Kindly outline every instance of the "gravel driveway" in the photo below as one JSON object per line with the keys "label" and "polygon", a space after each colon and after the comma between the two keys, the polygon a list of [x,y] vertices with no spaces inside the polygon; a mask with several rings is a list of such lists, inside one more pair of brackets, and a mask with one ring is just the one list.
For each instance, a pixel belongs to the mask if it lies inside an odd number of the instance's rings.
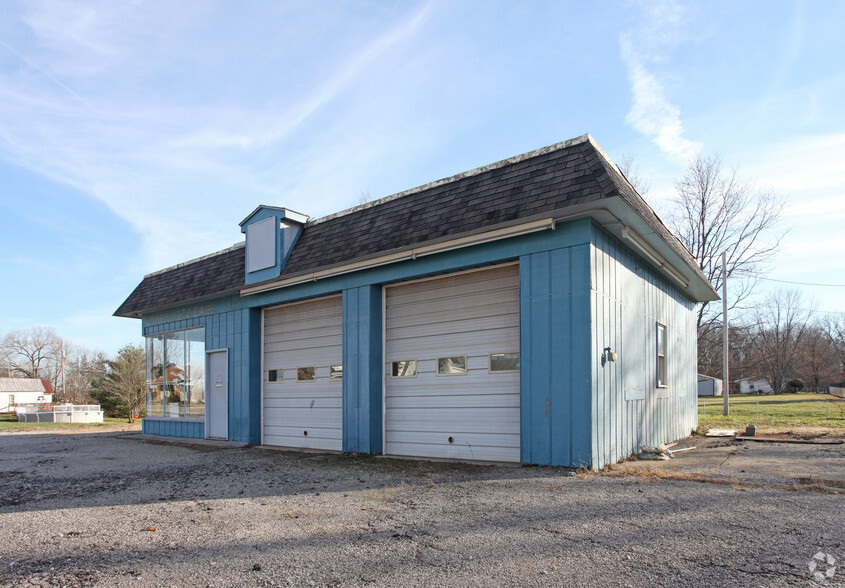
{"label": "gravel driveway", "polygon": [[[15,586],[331,586],[335,585],[416,586],[756,586],[815,585],[809,562],[815,561],[817,574],[833,569],[825,557],[812,559],[819,551],[845,562],[845,495],[832,493],[636,477],[582,476],[563,469],[438,463],[281,452],[262,449],[153,442],[121,433],[0,436],[0,584]],[[821,584],[843,585],[845,567]]]}

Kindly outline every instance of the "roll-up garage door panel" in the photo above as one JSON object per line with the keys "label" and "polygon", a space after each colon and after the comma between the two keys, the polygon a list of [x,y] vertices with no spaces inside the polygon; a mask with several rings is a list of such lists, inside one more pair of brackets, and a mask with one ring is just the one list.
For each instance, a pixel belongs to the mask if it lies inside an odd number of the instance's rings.
{"label": "roll-up garage door panel", "polygon": [[423,397],[411,395],[398,395],[392,396],[388,405],[389,409],[426,410],[442,409],[451,410],[458,408],[476,409],[499,408],[519,408],[519,400],[509,393],[489,394],[485,395],[480,393],[456,395],[457,390],[452,393],[429,395]]}
{"label": "roll-up garage door panel", "polygon": [[[512,443],[517,446],[517,450],[495,446],[487,446],[478,444],[474,439],[467,440],[467,444],[461,447],[450,445],[442,447],[437,455],[427,455],[422,457],[437,457],[447,459],[510,462],[519,462],[518,435],[516,439],[507,441],[508,445]],[[424,441],[415,443],[395,442],[392,446],[392,454],[399,456],[417,456],[421,447],[428,448],[434,444]]]}
{"label": "roll-up garage door panel", "polygon": [[271,333],[266,335],[271,341],[268,346],[268,350],[288,351],[307,350],[331,346],[337,346],[336,339],[339,332],[335,329],[331,331],[324,329],[317,332],[313,332],[306,336],[291,336],[288,334],[275,334]]}
{"label": "roll-up garage door panel", "polygon": [[465,297],[454,299],[428,299],[412,304],[398,305],[391,299],[391,305],[387,310],[387,317],[392,326],[402,327],[410,325],[425,324],[432,321],[443,322],[457,318],[476,318],[493,316],[498,313],[512,313],[512,296],[507,292],[499,292],[497,298],[489,297],[485,293],[483,301],[479,299],[479,293],[474,293]]}
{"label": "roll-up garage door panel", "polygon": [[265,312],[265,320],[272,324],[274,320],[284,317],[284,322],[288,324],[302,324],[309,321],[318,321],[327,316],[339,316],[341,313],[336,303],[338,296],[334,296],[326,298],[307,301],[300,303],[292,303],[268,309]]}
{"label": "roll-up garage door panel", "polygon": [[265,396],[264,406],[265,410],[278,408],[279,409],[301,409],[312,408],[312,402],[315,406],[319,400],[320,409],[341,409],[342,405],[342,400],[335,392],[331,393],[316,394],[309,396],[294,397],[283,395]]}
{"label": "roll-up garage door panel", "polygon": [[[447,328],[450,333],[461,334],[481,333],[485,330],[506,329],[511,327],[516,313],[506,313],[488,305],[483,312],[479,311],[477,316],[468,316],[458,312],[448,313],[441,310],[433,310],[430,315],[420,315],[419,320],[409,321],[403,321],[399,320],[389,323],[388,334],[391,335],[412,329],[414,334],[418,336],[436,335],[440,337]],[[402,334],[398,334],[393,336],[400,339]],[[425,316],[429,316],[429,320],[426,320]]]}
{"label": "roll-up garage door panel", "polygon": [[417,359],[425,361],[419,354],[420,349],[428,349],[437,354],[430,358],[432,367],[435,358],[450,355],[484,356],[485,363],[489,352],[503,352],[518,351],[518,342],[514,342],[515,334],[508,337],[506,333],[497,332],[490,334],[486,340],[480,339],[478,334],[468,333],[458,334],[445,340],[435,334],[425,337],[410,337],[391,340],[387,351],[389,359]]}
{"label": "roll-up garage door panel", "polygon": [[[477,433],[467,434],[465,438],[470,442],[473,447],[478,446],[495,448],[501,446],[503,434],[500,431],[493,434]],[[439,442],[440,433],[417,432],[406,435],[404,445],[409,447],[414,445],[427,444],[435,444]],[[519,445],[519,435],[505,435],[510,438],[505,441],[510,445]],[[507,453],[506,449],[503,453]]]}
{"label": "roll-up garage door panel", "polygon": [[[265,329],[265,335],[274,338],[281,338],[286,341],[302,341],[307,342],[313,339],[317,339],[331,337],[335,335],[337,331],[337,324],[320,327],[309,327],[305,329],[293,331],[288,329]],[[333,317],[335,324],[339,321],[341,317]]]}
{"label": "roll-up garage door panel", "polygon": [[273,445],[284,447],[293,447],[306,449],[325,450],[331,450],[338,445],[342,445],[342,441],[340,433],[337,429],[328,429],[322,430],[312,427],[309,431],[309,436],[305,437],[302,433],[302,429],[298,427],[267,426],[265,430],[265,437],[271,437],[274,441]]}
{"label": "roll-up garage door panel", "polygon": [[[415,408],[406,409],[400,408],[392,408],[391,422],[388,430],[428,431],[433,432],[444,431],[444,427],[449,428],[447,432],[456,433],[481,432],[490,433],[503,432],[503,428],[519,425],[519,416],[512,406],[497,407],[489,406],[481,410],[458,412],[451,408],[429,408],[424,411],[433,418],[419,419],[421,409]],[[412,425],[414,428],[405,428]],[[448,439],[443,437],[444,442]]]}
{"label": "roll-up garage door panel", "polygon": [[[479,292],[484,292],[494,299],[502,293],[506,296],[508,292],[514,288],[518,288],[518,273],[514,273],[507,268],[501,268],[494,270],[482,270],[478,272],[470,272],[457,276],[428,280],[420,282],[396,286],[391,294],[391,306],[399,306],[428,301],[450,301],[473,295]],[[474,273],[478,275],[466,279]],[[490,274],[483,275],[486,271]]]}
{"label": "roll-up garage door panel", "polygon": [[[386,296],[386,356],[385,371],[386,451],[393,454],[468,459],[519,461],[519,374],[490,374],[488,353],[519,350],[518,266],[514,265],[388,288]],[[450,355],[467,355],[468,375],[437,376],[435,358]],[[418,359],[418,375],[414,378],[390,378],[390,360]]]}
{"label": "roll-up garage door panel", "polygon": [[[298,349],[265,350],[265,369],[274,369],[285,368],[289,370],[298,367],[314,366],[320,371],[328,375],[329,365],[340,364],[342,355],[342,346],[335,345],[328,347],[310,347]],[[286,371],[285,378],[290,377],[295,378],[295,371]]]}
{"label": "roll-up garage door panel", "polygon": [[[265,376],[263,385],[264,397],[264,443],[270,445],[337,450],[341,450],[342,428],[342,382],[329,380],[329,366],[340,364],[342,360],[342,299],[337,297],[288,305],[267,310],[264,314],[264,369],[284,369],[283,382],[267,382]],[[297,382],[297,367],[316,367],[316,382]]]}
{"label": "roll-up garage door panel", "polygon": [[265,416],[270,424],[266,426],[274,426],[293,427],[297,430],[296,436],[304,436],[303,431],[308,430],[309,436],[314,436],[314,429],[329,430],[335,430],[335,428],[326,425],[331,423],[332,419],[340,417],[340,409],[319,409],[310,411],[296,415],[296,419],[286,417],[291,413],[291,409],[273,408],[267,408]]}

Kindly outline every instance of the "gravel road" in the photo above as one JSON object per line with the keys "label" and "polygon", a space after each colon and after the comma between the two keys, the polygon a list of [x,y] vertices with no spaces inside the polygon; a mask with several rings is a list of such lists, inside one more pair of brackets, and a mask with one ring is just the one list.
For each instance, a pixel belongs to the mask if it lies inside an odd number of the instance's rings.
{"label": "gravel road", "polygon": [[[845,563],[845,495],[827,492],[631,477],[576,475],[563,469],[439,463],[269,451],[265,449],[162,443],[114,432],[93,434],[0,436],[0,584],[11,586],[627,586],[842,586],[845,567],[833,569],[825,557],[812,559],[819,551]],[[809,569],[814,560],[816,573],[833,573],[817,582]]]}

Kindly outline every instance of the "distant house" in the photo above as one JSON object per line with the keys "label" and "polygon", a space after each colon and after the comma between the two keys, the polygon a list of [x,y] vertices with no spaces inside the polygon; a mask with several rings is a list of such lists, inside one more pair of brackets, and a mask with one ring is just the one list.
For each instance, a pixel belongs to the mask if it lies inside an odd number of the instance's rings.
{"label": "distant house", "polygon": [[698,374],[698,396],[721,396],[723,393],[723,383],[721,379],[716,378],[701,374]]}
{"label": "distant house", "polygon": [[246,243],[148,275],[114,314],[141,319],[147,352],[147,394],[144,434],[225,439],[274,446],[378,454],[599,468],[629,456],[641,445],[653,446],[687,436],[697,423],[695,307],[718,297],[692,257],[592,139],[584,135],[315,220],[283,207],[259,206],[240,223]]}
{"label": "distant house", "polygon": [[29,378],[0,378],[0,412],[9,412],[13,411],[16,405],[27,404],[48,404],[52,402],[52,388],[50,384],[46,379]]}
{"label": "distant house", "polygon": [[740,379],[736,381],[739,383],[739,392],[742,394],[772,394],[774,391],[768,381],[765,378],[758,376]]}

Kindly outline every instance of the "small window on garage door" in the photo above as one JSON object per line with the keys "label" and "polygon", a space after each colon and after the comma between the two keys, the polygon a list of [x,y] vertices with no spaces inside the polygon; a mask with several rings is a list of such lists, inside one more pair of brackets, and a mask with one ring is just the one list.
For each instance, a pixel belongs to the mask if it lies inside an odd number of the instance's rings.
{"label": "small window on garage door", "polygon": [[489,373],[514,373],[520,371],[520,357],[519,352],[499,352],[489,354]]}
{"label": "small window on garage door", "polygon": [[391,378],[408,378],[417,376],[417,360],[413,359],[408,360],[397,360],[391,362]]}
{"label": "small window on garage door", "polygon": [[467,375],[467,355],[461,355],[459,356],[453,356],[439,357],[436,359],[437,365],[437,376],[448,376]]}

